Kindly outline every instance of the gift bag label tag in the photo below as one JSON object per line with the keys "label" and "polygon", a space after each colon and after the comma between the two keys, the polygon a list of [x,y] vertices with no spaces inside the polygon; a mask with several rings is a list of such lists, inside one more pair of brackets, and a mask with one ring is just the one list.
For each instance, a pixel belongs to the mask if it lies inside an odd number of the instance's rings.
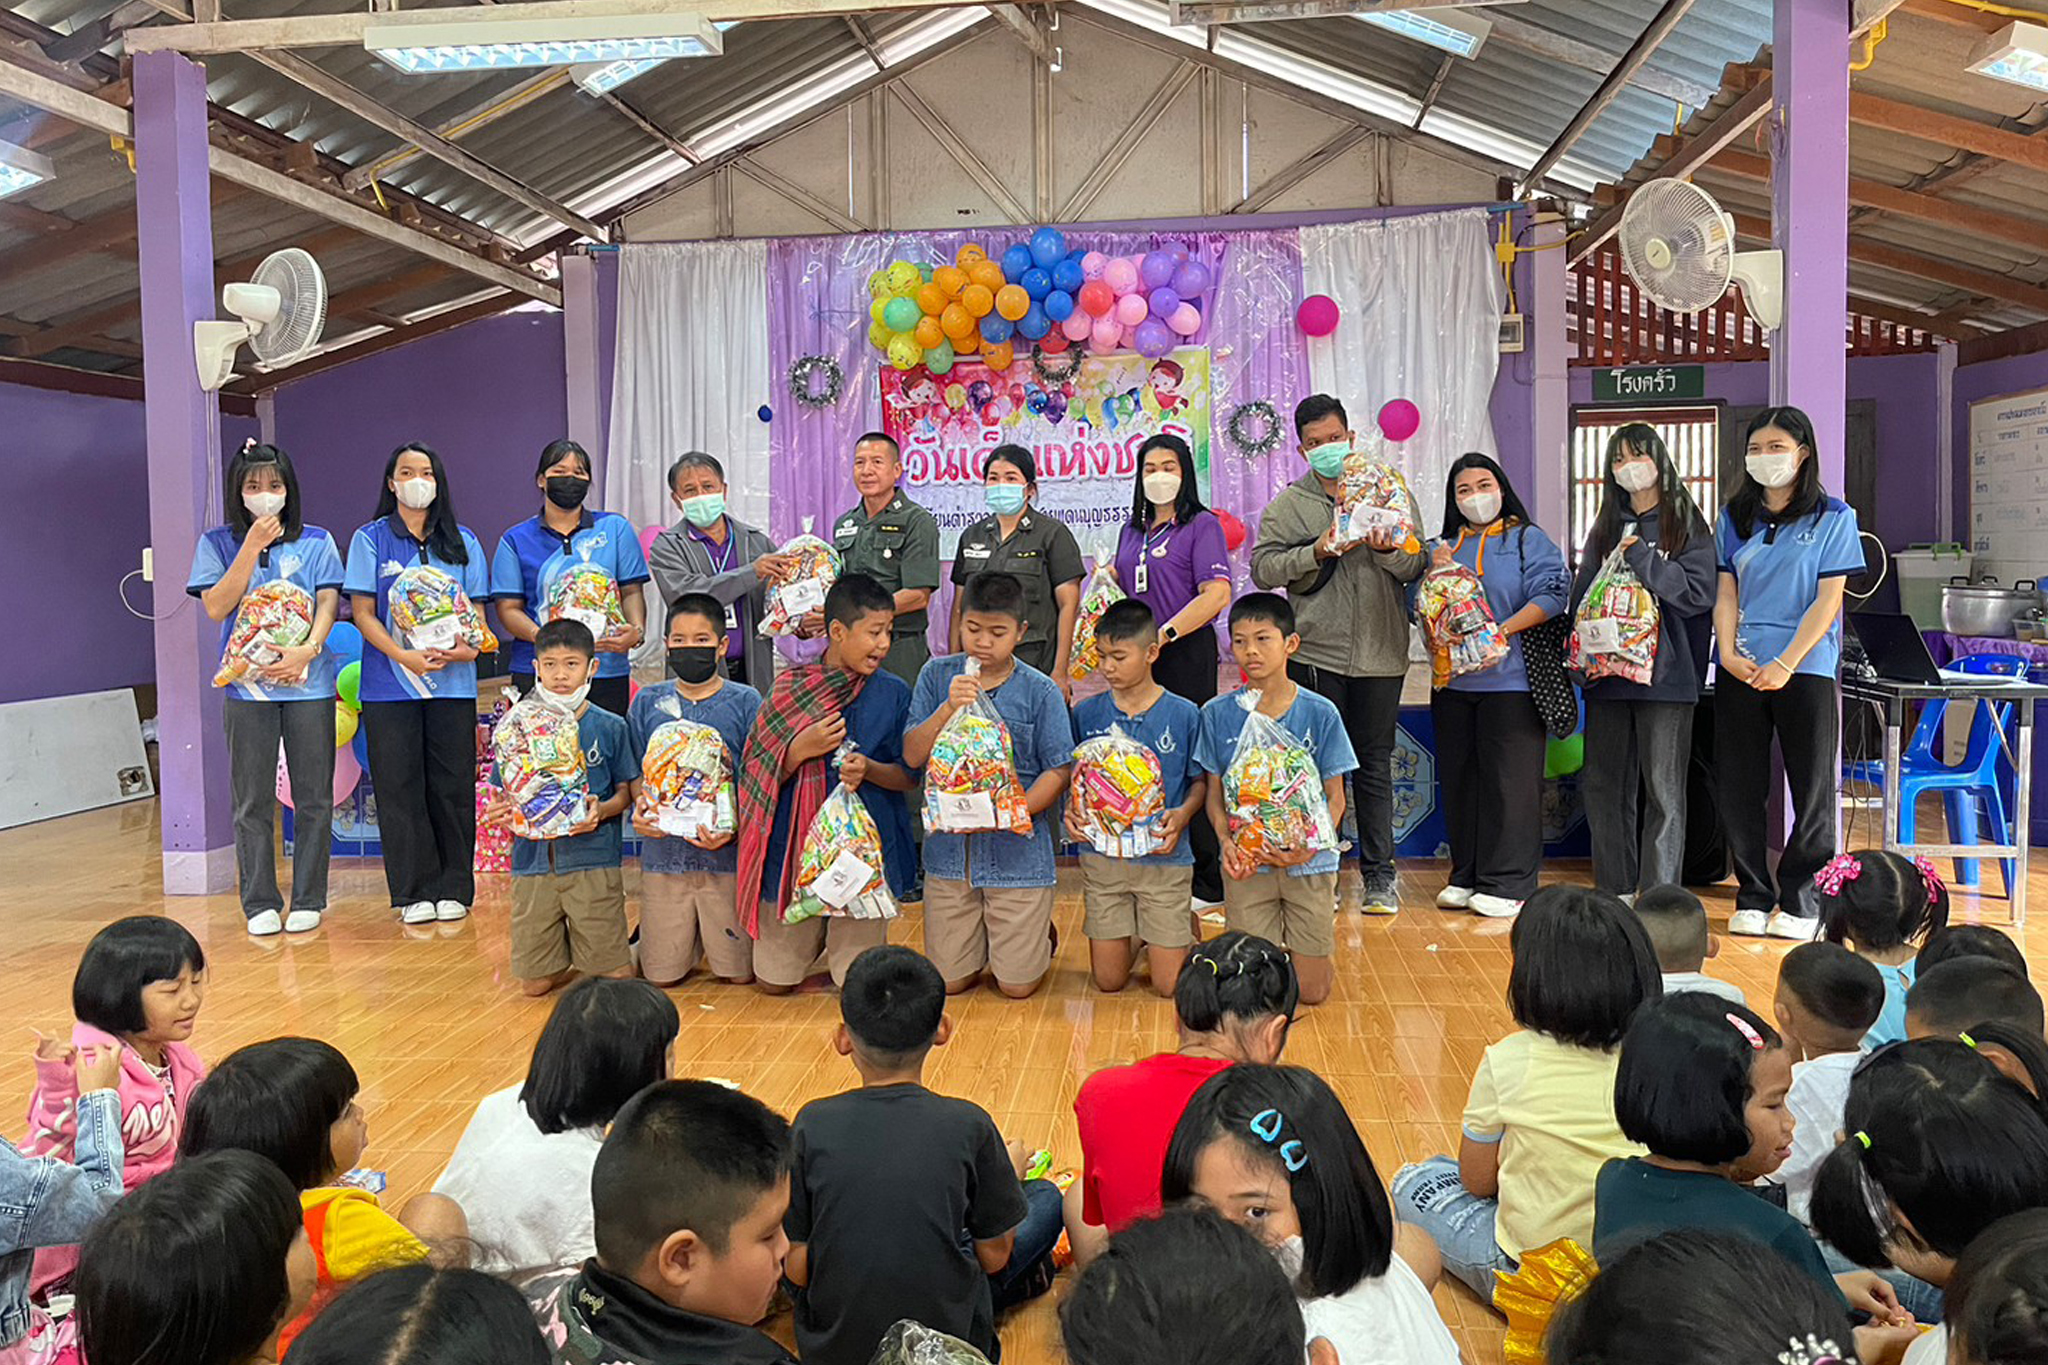
{"label": "gift bag label tag", "polygon": [[411,644],[416,650],[445,650],[454,647],[458,640],[458,624],[453,614],[420,623],[411,634]]}
{"label": "gift bag label tag", "polygon": [[823,608],[827,591],[825,584],[812,577],[793,583],[782,589],[781,602],[785,611],[791,616],[797,616]]}
{"label": "gift bag label tag", "polygon": [[873,878],[873,869],[850,850],[843,850],[809,888],[820,900],[835,909],[845,909],[866,887]]}
{"label": "gift bag label tag", "polygon": [[1583,620],[1578,625],[1579,644],[1583,652],[1596,654],[1617,652],[1621,646],[1621,622],[1615,618],[1608,617]]}
{"label": "gift bag label tag", "polygon": [[1361,538],[1375,531],[1384,530],[1390,532],[1399,530],[1402,522],[1402,513],[1391,508],[1362,504],[1351,509],[1349,533]]}
{"label": "gift bag label tag", "polygon": [[939,806],[945,829],[959,831],[994,828],[996,823],[993,797],[985,792],[939,793]]}
{"label": "gift bag label tag", "polygon": [[697,837],[715,825],[717,810],[711,801],[692,801],[673,807],[664,807],[657,812],[656,825],[667,835],[685,838]]}
{"label": "gift bag label tag", "polygon": [[605,613],[584,608],[568,607],[562,611],[562,618],[579,622],[589,628],[594,640],[603,638],[609,629]]}

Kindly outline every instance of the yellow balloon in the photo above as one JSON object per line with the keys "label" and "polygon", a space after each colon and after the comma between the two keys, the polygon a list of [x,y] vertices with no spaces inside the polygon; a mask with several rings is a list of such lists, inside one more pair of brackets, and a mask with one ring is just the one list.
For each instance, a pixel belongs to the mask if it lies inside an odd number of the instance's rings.
{"label": "yellow balloon", "polygon": [[917,343],[913,335],[906,333],[899,333],[892,338],[888,345],[888,357],[892,366],[899,370],[909,370],[922,361],[923,350]]}
{"label": "yellow balloon", "polygon": [[335,717],[336,733],[336,747],[340,748],[349,744],[356,734],[359,723],[359,713],[345,704],[337,701]]}
{"label": "yellow balloon", "polygon": [[895,334],[884,322],[876,321],[871,323],[868,333],[869,342],[878,349],[886,352],[892,338]]}
{"label": "yellow balloon", "polygon": [[922,276],[914,265],[906,261],[896,261],[889,266],[887,272],[887,280],[891,293],[900,296],[913,294],[923,283]]}
{"label": "yellow balloon", "polygon": [[877,296],[872,299],[869,312],[872,320],[876,322],[882,322],[890,295],[883,294]]}

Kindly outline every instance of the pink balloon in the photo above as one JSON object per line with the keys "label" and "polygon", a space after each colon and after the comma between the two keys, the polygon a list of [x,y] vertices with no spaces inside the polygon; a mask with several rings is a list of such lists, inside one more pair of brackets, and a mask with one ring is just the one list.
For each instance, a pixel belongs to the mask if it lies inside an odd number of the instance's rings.
{"label": "pink balloon", "polygon": [[1179,336],[1191,336],[1201,328],[1202,320],[1199,310],[1192,303],[1182,302],[1166,321],[1170,329]]}
{"label": "pink balloon", "polygon": [[1077,308],[1060,325],[1060,332],[1068,341],[1078,342],[1087,340],[1090,336],[1095,319],[1085,312]]}
{"label": "pink balloon", "polygon": [[[342,745],[335,750],[332,794],[335,805],[340,806],[354,790],[362,775],[361,767],[351,745]],[[277,799],[286,809],[293,809],[289,772],[281,744],[273,789]]]}
{"label": "pink balloon", "polygon": [[1111,287],[1114,293],[1119,296],[1127,295],[1139,285],[1139,269],[1137,264],[1127,258],[1120,257],[1109,260],[1105,266],[1102,277]]}
{"label": "pink balloon", "polygon": [[1421,416],[1416,405],[1406,398],[1390,400],[1379,412],[1377,420],[1383,435],[1390,441],[1403,442],[1413,436],[1420,427]]}
{"label": "pink balloon", "polygon": [[1090,251],[1083,256],[1081,264],[1085,280],[1096,280],[1102,278],[1110,259],[1103,253],[1098,251]]}
{"label": "pink balloon", "polygon": [[1127,293],[1118,299],[1115,310],[1115,318],[1125,326],[1135,326],[1145,320],[1150,311],[1147,296],[1136,293]]}
{"label": "pink balloon", "polygon": [[651,524],[640,531],[640,542],[644,555],[651,554],[654,540],[665,528],[658,524]]}
{"label": "pink balloon", "polygon": [[1316,294],[1305,298],[1297,309],[1297,321],[1302,331],[1310,337],[1324,337],[1333,332],[1339,323],[1340,311],[1337,303],[1327,295]]}
{"label": "pink balloon", "polygon": [[1120,343],[1122,337],[1123,329],[1112,315],[1092,320],[1090,343],[1091,349],[1100,353],[1114,350]]}

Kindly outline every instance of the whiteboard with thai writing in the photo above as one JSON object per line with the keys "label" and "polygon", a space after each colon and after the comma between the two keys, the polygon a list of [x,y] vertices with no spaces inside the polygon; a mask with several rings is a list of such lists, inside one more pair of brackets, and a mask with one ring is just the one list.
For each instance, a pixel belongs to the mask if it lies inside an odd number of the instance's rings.
{"label": "whiteboard with thai writing", "polygon": [[1994,575],[2003,583],[2048,577],[2048,388],[1974,402],[1970,409],[1970,438],[1972,535],[1977,573]]}

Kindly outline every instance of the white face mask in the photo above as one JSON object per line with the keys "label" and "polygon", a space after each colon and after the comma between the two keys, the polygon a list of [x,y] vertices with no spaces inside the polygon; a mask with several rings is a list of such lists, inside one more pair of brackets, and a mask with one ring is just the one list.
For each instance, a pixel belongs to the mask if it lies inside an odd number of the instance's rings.
{"label": "white face mask", "polygon": [[537,683],[536,692],[543,704],[566,714],[573,714],[584,704],[591,686],[586,682],[567,694],[558,694]]}
{"label": "white face mask", "polygon": [[1146,498],[1155,505],[1175,503],[1182,481],[1178,473],[1158,472],[1143,476],[1142,485]]}
{"label": "white face mask", "polygon": [[287,494],[281,491],[244,493],[243,498],[244,505],[252,517],[259,519],[279,515],[282,511],[287,500]]}
{"label": "white face mask", "polygon": [[1457,499],[1457,506],[1467,521],[1475,526],[1484,526],[1490,524],[1498,517],[1501,507],[1501,495],[1497,492],[1484,492]]}
{"label": "white face mask", "polygon": [[1633,492],[1647,491],[1659,482],[1660,476],[1657,466],[1650,460],[1635,460],[1614,467],[1613,472],[1617,484],[1626,491]]}
{"label": "white face mask", "polygon": [[1297,1235],[1286,1238],[1270,1249],[1290,1282],[1297,1282],[1301,1277],[1305,1260],[1305,1244],[1303,1238]]}
{"label": "white face mask", "polygon": [[422,510],[428,507],[435,501],[437,490],[435,481],[427,476],[398,481],[395,487],[395,495],[400,504],[414,510]]}
{"label": "white face mask", "polygon": [[1799,457],[1796,451],[1786,452],[1770,452],[1745,456],[1745,466],[1750,476],[1766,488],[1780,488],[1791,484],[1797,476]]}

